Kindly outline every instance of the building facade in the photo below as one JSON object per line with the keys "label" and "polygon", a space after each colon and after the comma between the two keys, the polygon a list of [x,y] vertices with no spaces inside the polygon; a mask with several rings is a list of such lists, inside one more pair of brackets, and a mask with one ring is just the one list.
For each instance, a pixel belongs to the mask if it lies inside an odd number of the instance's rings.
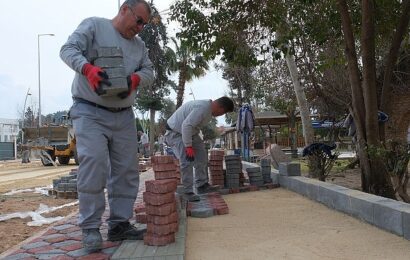
{"label": "building facade", "polygon": [[19,126],[19,120],[15,119],[8,119],[0,118],[0,142],[12,142],[16,141],[19,134],[20,129]]}

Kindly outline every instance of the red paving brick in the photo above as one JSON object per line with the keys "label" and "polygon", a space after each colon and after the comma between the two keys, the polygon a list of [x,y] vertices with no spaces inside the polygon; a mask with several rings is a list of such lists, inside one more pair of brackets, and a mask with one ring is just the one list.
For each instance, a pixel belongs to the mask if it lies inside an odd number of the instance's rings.
{"label": "red paving brick", "polygon": [[82,248],[82,244],[83,243],[79,242],[77,243],[76,243],[69,245],[61,247],[59,248],[61,249],[68,252],[77,250]]}
{"label": "red paving brick", "polygon": [[176,167],[175,163],[171,162],[173,163],[161,164],[154,164],[153,167],[154,172],[166,172],[171,171],[175,173]]}
{"label": "red paving brick", "polygon": [[176,171],[177,170],[172,170],[168,171],[159,171],[154,173],[154,175],[156,180],[171,179],[177,179],[179,177]]}
{"label": "red paving brick", "polygon": [[82,260],[103,260],[110,259],[110,256],[106,254],[100,253],[92,253],[94,254],[89,254],[89,255],[77,258],[77,259]]}
{"label": "red paving brick", "polygon": [[162,180],[150,180],[145,182],[146,191],[149,192],[157,194],[165,194],[171,192],[175,192],[177,185],[176,181],[173,179],[166,179]]}
{"label": "red paving brick", "polygon": [[175,161],[173,156],[163,155],[161,156],[155,156],[151,157],[151,162],[153,165],[158,164],[163,164],[174,163],[174,161]]}
{"label": "red paving brick", "polygon": [[162,236],[158,236],[154,234],[148,233],[147,232],[144,236],[144,244],[154,246],[162,246],[175,242],[175,234],[171,234]]}
{"label": "red paving brick", "polygon": [[151,205],[147,205],[146,208],[146,214],[151,215],[161,216],[165,216],[170,214],[176,211],[176,201],[170,203],[158,206]]}
{"label": "red paving brick", "polygon": [[173,202],[174,200],[175,202],[175,193],[173,192],[171,192],[163,194],[159,194],[148,192],[144,192],[143,195],[144,201],[146,204],[153,205],[157,206]]}

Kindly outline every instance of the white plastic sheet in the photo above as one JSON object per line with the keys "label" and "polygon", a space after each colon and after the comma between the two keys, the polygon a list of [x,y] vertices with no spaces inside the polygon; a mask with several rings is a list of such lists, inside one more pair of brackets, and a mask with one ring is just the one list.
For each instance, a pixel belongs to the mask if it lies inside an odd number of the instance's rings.
{"label": "white plastic sheet", "polygon": [[45,224],[50,224],[54,222],[58,221],[64,218],[65,217],[61,217],[47,218],[42,216],[41,214],[52,212],[59,209],[66,207],[73,206],[78,204],[78,200],[74,202],[70,203],[59,206],[53,207],[48,207],[48,206],[44,204],[40,204],[38,209],[35,211],[18,212],[1,215],[0,216],[0,221],[5,221],[9,219],[18,218],[25,219],[23,218],[31,217],[32,221],[28,222],[27,225],[30,226],[41,226]]}

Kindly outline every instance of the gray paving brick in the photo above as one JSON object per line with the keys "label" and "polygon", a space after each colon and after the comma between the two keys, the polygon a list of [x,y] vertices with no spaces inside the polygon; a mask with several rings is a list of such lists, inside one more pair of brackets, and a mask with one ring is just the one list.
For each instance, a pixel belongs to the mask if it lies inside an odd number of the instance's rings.
{"label": "gray paving brick", "polygon": [[57,249],[53,249],[55,250],[48,251],[47,253],[43,254],[36,254],[35,257],[37,259],[52,259],[59,256],[65,256],[65,251]]}
{"label": "gray paving brick", "polygon": [[291,177],[280,175],[279,176],[279,184],[283,187],[287,189],[289,189],[289,178]]}
{"label": "gray paving brick", "polygon": [[374,204],[374,224],[379,227],[401,236],[403,235],[403,228],[401,202],[396,201],[388,199],[383,199]]}
{"label": "gray paving brick", "polygon": [[307,197],[313,200],[318,201],[319,193],[319,186],[314,183],[309,182],[307,188]]}
{"label": "gray paving brick", "polygon": [[291,180],[291,189],[302,195],[307,197],[308,195],[308,189],[310,185],[308,181],[309,179],[302,177],[292,177]]}
{"label": "gray paving brick", "polygon": [[56,243],[54,243],[53,246],[58,247],[68,246],[74,244],[78,242],[74,240],[67,240],[62,242]]}
{"label": "gray paving brick", "polygon": [[49,245],[49,243],[42,241],[40,242],[30,243],[22,246],[21,248],[26,250],[40,247],[44,246]]}
{"label": "gray paving brick", "polygon": [[87,251],[83,248],[73,251],[68,252],[67,255],[71,256],[72,257],[80,257],[86,255],[88,255]]}
{"label": "gray paving brick", "polygon": [[274,184],[279,184],[279,174],[277,173],[271,172],[270,178],[271,177],[273,185]]}
{"label": "gray paving brick", "polygon": [[279,166],[279,173],[280,175],[289,176],[301,176],[300,164],[291,162],[292,163],[280,163]]}
{"label": "gray paving brick", "polygon": [[345,189],[347,190],[339,189],[340,190],[335,189],[337,190],[332,190],[329,194],[332,198],[333,203],[333,207],[337,210],[343,212],[347,214],[351,214],[352,213],[350,196],[344,191],[348,190],[349,189]]}
{"label": "gray paving brick", "polygon": [[192,209],[191,212],[191,217],[200,218],[205,218],[213,216],[213,209],[211,208],[198,208],[196,209]]}
{"label": "gray paving brick", "polygon": [[20,254],[16,254],[9,256],[8,256],[5,258],[3,259],[8,260],[16,260],[32,257],[32,255],[27,253],[18,253]]}
{"label": "gray paving brick", "polygon": [[[74,237],[81,236],[82,235],[82,231],[74,231],[76,232],[67,233],[66,236],[70,237]],[[100,232],[103,233],[103,231]]]}
{"label": "gray paving brick", "polygon": [[403,220],[403,235],[406,239],[410,240],[410,209],[404,209],[402,214]]}
{"label": "gray paving brick", "polygon": [[75,225],[69,224],[65,224],[63,225],[55,226],[52,228],[59,231],[63,230],[73,227],[75,227]]}
{"label": "gray paving brick", "polygon": [[351,206],[351,215],[356,217],[369,223],[374,224],[374,207],[375,203],[381,199],[380,197],[369,194],[359,191],[353,190],[351,190],[347,192],[349,194]]}
{"label": "gray paving brick", "polygon": [[58,257],[63,257],[67,255],[63,254],[43,254],[41,255],[36,255],[35,258],[38,259],[44,260],[47,259],[56,259]]}
{"label": "gray paving brick", "polygon": [[43,236],[42,238],[43,240],[56,238],[65,236],[62,234],[50,234],[52,235]]}

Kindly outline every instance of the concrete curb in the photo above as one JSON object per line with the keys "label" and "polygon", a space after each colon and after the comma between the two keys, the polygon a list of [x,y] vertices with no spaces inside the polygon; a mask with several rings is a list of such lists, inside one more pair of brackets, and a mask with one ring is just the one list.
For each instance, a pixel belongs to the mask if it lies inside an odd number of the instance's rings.
{"label": "concrete curb", "polygon": [[[310,199],[321,203],[333,209],[347,214],[395,234],[403,237],[410,241],[410,204],[374,195],[332,184],[300,176],[289,176],[281,171],[280,175],[278,171],[271,171],[272,179],[283,187],[287,189],[300,194]],[[243,162],[244,168],[257,166],[258,164]],[[291,168],[284,165],[279,169]]]}

